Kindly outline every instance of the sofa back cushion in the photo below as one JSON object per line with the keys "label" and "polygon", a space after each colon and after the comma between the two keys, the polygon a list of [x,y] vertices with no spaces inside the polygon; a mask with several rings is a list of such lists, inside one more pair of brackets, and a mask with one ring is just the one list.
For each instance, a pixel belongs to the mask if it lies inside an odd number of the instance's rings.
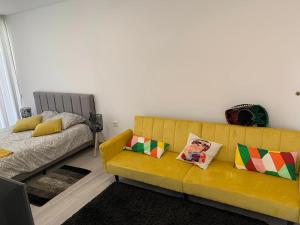
{"label": "sofa back cushion", "polygon": [[193,121],[144,116],[136,116],[134,124],[134,133],[138,135],[149,137],[159,141],[163,141],[170,144],[169,151],[180,153],[186,144],[189,133],[193,133],[204,139],[216,142],[223,145],[216,158],[217,160],[230,162],[234,163],[235,155],[235,151],[238,143],[244,144],[244,145],[280,151],[298,151],[298,161],[299,163],[300,147],[300,131],[296,131],[284,129],[253,127],[247,127],[217,123]]}

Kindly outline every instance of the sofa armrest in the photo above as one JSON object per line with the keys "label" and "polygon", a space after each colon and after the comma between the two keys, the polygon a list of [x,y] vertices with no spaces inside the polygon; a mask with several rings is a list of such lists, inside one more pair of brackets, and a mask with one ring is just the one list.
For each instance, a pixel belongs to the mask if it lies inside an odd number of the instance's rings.
{"label": "sofa armrest", "polygon": [[105,168],[106,170],[106,163],[112,158],[116,155],[123,150],[123,148],[127,143],[133,135],[133,131],[130,129],[127,130],[106,141],[99,146],[100,151],[100,155]]}

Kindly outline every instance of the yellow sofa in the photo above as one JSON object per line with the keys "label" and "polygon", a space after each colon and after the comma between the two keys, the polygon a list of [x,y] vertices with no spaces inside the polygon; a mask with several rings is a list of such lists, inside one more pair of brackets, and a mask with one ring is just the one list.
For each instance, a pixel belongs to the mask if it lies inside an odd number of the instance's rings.
{"label": "yellow sofa", "polygon": [[[237,143],[280,151],[300,151],[300,132],[282,129],[246,127],[215,123],[191,121],[143,116],[135,116],[134,130],[127,130],[100,145],[100,154],[105,168],[108,173],[154,185],[179,192],[212,200],[294,222],[300,222],[299,215],[300,206],[299,191],[299,178],[295,181],[263,174],[238,169],[234,168],[234,157]],[[175,159],[185,145],[190,132],[203,138],[223,144],[222,148],[214,160],[206,170]],[[162,140],[170,144],[170,149],[159,159],[154,158],[147,155],[122,150],[128,140],[132,137],[133,133],[158,140]]]}

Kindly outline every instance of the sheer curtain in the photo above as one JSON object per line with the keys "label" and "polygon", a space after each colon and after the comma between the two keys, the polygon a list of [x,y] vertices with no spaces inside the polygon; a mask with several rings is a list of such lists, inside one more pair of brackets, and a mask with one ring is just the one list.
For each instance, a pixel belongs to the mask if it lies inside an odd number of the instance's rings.
{"label": "sheer curtain", "polygon": [[12,51],[11,45],[7,28],[4,17],[0,16],[0,127],[3,128],[13,125],[15,123],[19,116],[20,96],[16,78],[15,66]]}

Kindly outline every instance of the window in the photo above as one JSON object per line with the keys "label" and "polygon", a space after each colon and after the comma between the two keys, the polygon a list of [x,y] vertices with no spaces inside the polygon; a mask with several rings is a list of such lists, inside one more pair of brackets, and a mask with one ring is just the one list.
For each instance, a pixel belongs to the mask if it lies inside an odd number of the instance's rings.
{"label": "window", "polygon": [[2,128],[7,127],[13,125],[16,121],[18,119],[19,115],[18,111],[20,103],[19,99],[19,94],[16,80],[14,64],[12,52],[6,25],[3,17],[0,16],[0,127]]}

